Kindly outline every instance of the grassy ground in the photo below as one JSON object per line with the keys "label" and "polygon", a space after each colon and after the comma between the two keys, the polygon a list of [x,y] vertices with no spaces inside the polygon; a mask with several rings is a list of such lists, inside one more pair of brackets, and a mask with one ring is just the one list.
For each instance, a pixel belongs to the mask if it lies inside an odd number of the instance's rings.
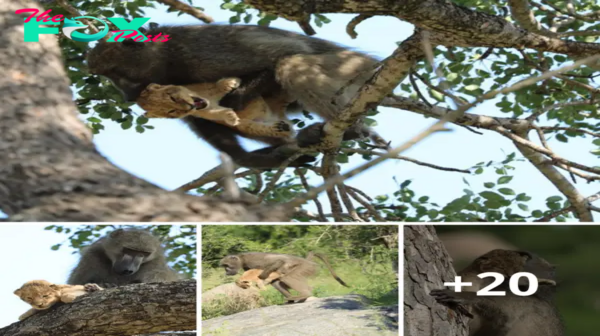
{"label": "grassy ground", "polygon": [[[383,306],[387,305],[398,304],[398,292],[390,293],[399,286],[392,270],[390,262],[377,265],[364,264],[362,268],[359,262],[346,263],[338,263],[333,266],[338,276],[351,287],[349,288],[340,285],[330,274],[325,267],[321,267],[320,272],[313,278],[309,279],[309,283],[313,288],[313,295],[320,298],[350,294],[361,294],[372,300],[373,304]],[[202,320],[233,314],[253,308],[237,300],[230,300],[224,298],[202,306]],[[202,288],[203,292],[223,284],[231,283],[241,276],[241,272],[238,276],[226,277],[222,269],[203,268],[202,277]],[[271,286],[267,286],[267,290],[260,293],[262,297],[258,306],[266,306],[284,304],[283,296]]]}

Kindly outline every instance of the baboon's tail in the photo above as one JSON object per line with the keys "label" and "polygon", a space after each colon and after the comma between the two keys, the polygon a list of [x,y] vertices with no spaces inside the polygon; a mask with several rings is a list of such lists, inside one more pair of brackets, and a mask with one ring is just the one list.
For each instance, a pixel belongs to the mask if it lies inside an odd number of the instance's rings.
{"label": "baboon's tail", "polygon": [[309,252],[306,258],[307,260],[312,261],[312,257],[316,257],[323,261],[327,267],[334,279],[340,283],[342,285],[349,288],[350,286],[347,285],[335,272],[331,266],[326,256],[321,254],[315,253],[311,251],[312,252]]}

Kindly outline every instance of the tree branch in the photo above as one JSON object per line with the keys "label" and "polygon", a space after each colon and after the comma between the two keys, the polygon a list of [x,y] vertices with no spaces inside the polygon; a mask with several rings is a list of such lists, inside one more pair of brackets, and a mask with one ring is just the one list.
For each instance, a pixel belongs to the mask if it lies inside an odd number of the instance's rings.
{"label": "tree branch", "polygon": [[159,283],[129,285],[92,293],[81,297],[71,304],[66,304],[42,311],[31,317],[4,328],[0,329],[0,336],[123,336],[155,333],[165,331],[187,331],[196,330],[196,279],[182,281]]}
{"label": "tree branch", "polygon": [[91,140],[91,133],[79,119],[56,40],[52,35],[41,34],[37,43],[24,43],[23,26],[24,15],[16,15],[15,10],[23,8],[36,8],[43,11],[35,1],[16,0],[3,3],[0,9],[0,66],[5,73],[0,78],[0,97],[2,104],[0,111],[0,155],[3,159],[0,165],[0,198],[1,210],[10,216],[11,221],[113,221],[117,222],[164,221],[277,221],[288,220],[293,213],[277,206],[248,205],[244,202],[224,202],[216,199],[196,197],[179,193],[169,193],[114,166],[97,152]]}

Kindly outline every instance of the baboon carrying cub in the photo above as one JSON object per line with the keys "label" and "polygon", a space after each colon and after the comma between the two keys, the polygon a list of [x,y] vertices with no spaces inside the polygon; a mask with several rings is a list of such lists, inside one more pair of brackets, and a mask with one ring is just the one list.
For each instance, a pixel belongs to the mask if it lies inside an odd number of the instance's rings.
{"label": "baboon carrying cub", "polygon": [[[310,252],[306,258],[283,254],[252,252],[227,256],[220,261],[220,266],[224,267],[226,276],[236,275],[240,269],[247,271],[251,269],[257,269],[263,272],[257,277],[263,281],[271,276],[272,281],[271,285],[276,289],[284,296],[288,303],[303,302],[312,295],[312,289],[307,282],[307,278],[316,274],[318,265],[312,261],[313,257],[317,257],[323,261],[334,278],[343,286],[349,287],[343,280],[339,278],[332,268],[327,259],[324,255],[314,253]],[[288,289],[294,289],[300,294],[297,296],[293,296]],[[274,272],[278,273],[280,276],[276,278],[270,275]]]}
{"label": "baboon carrying cub", "polygon": [[83,285],[94,282],[102,287],[111,287],[136,283],[164,282],[180,280],[182,276],[167,265],[165,254],[159,239],[146,230],[130,229],[117,229],[82,250],[82,255],[78,264],[72,272],[68,280],[68,284],[75,285]]}
{"label": "baboon carrying cub", "polygon": [[[293,103],[286,107],[287,112],[298,111],[300,106],[319,115],[326,121],[336,118],[341,110],[353,97],[364,83],[375,73],[376,59],[368,55],[353,51],[328,41],[274,28],[250,25],[221,25],[211,24],[196,26],[164,26],[148,29],[145,34],[153,36],[160,34],[169,36],[169,41],[162,43],[142,43],[129,39],[119,43],[100,41],[88,54],[87,61],[90,72],[107,77],[124,95],[127,101],[136,101],[149,84],[168,85],[184,85],[215,82],[227,77],[241,78],[241,85],[220,100],[220,105],[241,112],[256,98],[268,99],[284,93]],[[286,143],[285,139],[253,136],[239,129],[194,116],[186,116],[184,120],[194,132],[218,150],[227,153],[238,164],[245,167],[266,168],[279,167],[288,157],[276,149]],[[319,122],[302,129],[296,138],[301,148],[320,142],[324,124]],[[379,145],[388,146],[385,141],[360,121],[345,131],[344,139],[349,140],[368,136]],[[237,139],[237,135],[261,141],[273,146],[252,152],[246,152]],[[310,156],[302,156],[290,165],[297,166],[315,159]],[[345,87],[343,94],[337,94]]]}
{"label": "baboon carrying cub", "polygon": [[[436,289],[430,293],[439,303],[470,317],[469,324],[469,336],[564,336],[564,327],[553,301],[553,295],[556,287],[555,270],[553,266],[545,260],[528,252],[504,250],[499,249],[491,251],[476,259],[464,269],[457,273],[463,282],[471,282],[473,285],[458,292],[448,289]],[[538,280],[538,290],[530,296],[518,296],[512,293],[509,287],[510,276],[520,272],[527,272],[533,274]],[[493,277],[480,278],[476,275],[487,272],[495,272],[504,275],[504,282],[493,290],[506,292],[506,296],[480,296],[475,293],[493,282]],[[518,283],[519,289],[524,290],[529,287],[529,281],[522,276]]]}

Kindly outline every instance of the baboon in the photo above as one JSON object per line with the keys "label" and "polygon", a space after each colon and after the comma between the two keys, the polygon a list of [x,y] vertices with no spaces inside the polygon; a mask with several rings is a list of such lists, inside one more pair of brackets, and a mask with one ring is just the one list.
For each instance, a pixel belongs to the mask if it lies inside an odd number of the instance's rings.
{"label": "baboon", "polygon": [[[332,268],[327,259],[324,255],[314,253],[310,252],[306,258],[283,254],[254,252],[225,256],[220,262],[220,266],[224,267],[226,275],[236,275],[240,269],[246,270],[255,269],[259,269],[263,272],[257,277],[262,280],[267,279],[272,272],[276,272],[282,275],[270,284],[279,291],[285,298],[288,303],[303,302],[312,295],[312,290],[307,282],[307,278],[316,274],[318,265],[312,261],[313,257],[317,257],[323,261],[334,278],[343,286],[349,287],[343,280],[339,278]],[[288,289],[293,289],[300,293],[298,296],[292,296]]]}
{"label": "baboon", "polygon": [[[144,33],[155,37],[168,35],[168,41],[145,43],[127,39],[122,42],[100,42],[89,52],[87,60],[90,72],[107,77],[120,90],[128,101],[136,101],[140,94],[149,84],[170,85],[184,85],[211,82],[227,77],[239,77],[243,83],[222,99],[220,104],[237,112],[242,110],[253,100],[261,96],[266,99],[283,91],[295,102],[287,107],[289,112],[297,111],[301,107],[318,114],[326,120],[332,120],[350,100],[366,80],[374,73],[377,60],[363,53],[353,51],[328,41],[270,27],[250,25],[220,25],[212,24],[196,26],[163,26],[151,28]],[[280,153],[275,149],[282,144],[280,139],[264,137],[257,139],[273,146],[249,153],[242,148],[235,135],[250,136],[230,127],[207,120],[190,116],[183,119],[195,133],[218,150],[226,153],[241,166],[261,168],[278,167],[289,155]],[[317,123],[301,130],[297,137],[298,143],[301,147],[317,143],[322,135],[323,123]],[[348,140],[369,136],[378,143],[387,147],[387,143],[360,121],[345,132],[344,139]],[[337,92],[347,85],[343,94]]]}
{"label": "baboon", "polygon": [[[555,267],[542,258],[528,252],[503,250],[493,250],[479,257],[457,274],[462,277],[462,282],[473,282],[472,286],[464,288],[459,293],[449,289],[432,290],[430,294],[440,303],[470,317],[469,326],[469,336],[564,336],[564,327],[556,307],[553,301],[553,296],[556,286]],[[527,272],[536,276],[539,286],[537,292],[530,296],[518,296],[512,293],[509,288],[509,278],[517,272]],[[490,277],[481,279],[476,275],[486,272],[496,272],[504,275],[504,282],[493,290],[506,292],[506,296],[479,296],[475,293],[495,281]],[[524,290],[529,287],[529,281],[522,276],[518,283],[519,289]]]}
{"label": "baboon", "polygon": [[183,276],[171,269],[167,264],[165,255],[159,239],[146,230],[132,229],[116,229],[82,250],[81,259],[70,275],[67,283],[72,285],[94,283],[98,284],[102,287],[111,287],[136,283],[164,282],[180,280]]}

